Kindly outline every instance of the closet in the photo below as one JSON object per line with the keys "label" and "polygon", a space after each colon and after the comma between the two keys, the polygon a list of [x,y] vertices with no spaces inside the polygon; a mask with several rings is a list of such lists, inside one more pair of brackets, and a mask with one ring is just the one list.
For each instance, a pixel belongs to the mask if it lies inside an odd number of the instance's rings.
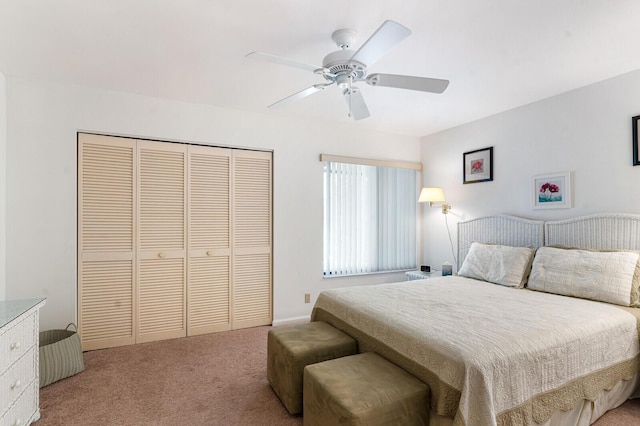
{"label": "closet", "polygon": [[78,133],[78,322],[84,350],[96,349],[261,325],[272,324],[272,154],[268,152],[201,146]]}

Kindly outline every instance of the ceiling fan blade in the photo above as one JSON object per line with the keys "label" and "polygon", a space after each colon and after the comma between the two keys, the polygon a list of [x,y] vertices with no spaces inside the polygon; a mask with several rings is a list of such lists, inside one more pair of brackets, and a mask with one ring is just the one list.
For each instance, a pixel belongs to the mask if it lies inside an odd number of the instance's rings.
{"label": "ceiling fan blade", "polygon": [[394,46],[402,40],[411,34],[410,30],[402,25],[394,21],[386,20],[356,52],[350,60],[359,62],[369,67],[379,59]]}
{"label": "ceiling fan blade", "polygon": [[320,66],[300,62],[286,58],[274,55],[258,52],[251,52],[244,57],[263,60],[274,63],[278,64],[302,69],[310,71],[321,74],[329,71],[329,70]]}
{"label": "ceiling fan blade", "polygon": [[449,86],[449,80],[401,75],[387,74],[372,74],[365,78],[366,83],[372,86],[379,86],[397,88],[436,93],[441,93]]}
{"label": "ceiling fan blade", "polygon": [[362,95],[359,89],[355,87],[351,87],[353,88],[348,88],[343,91],[343,94],[349,108],[350,114],[355,120],[360,120],[369,117],[370,115],[369,111]]}
{"label": "ceiling fan blade", "polygon": [[318,84],[314,85],[278,101],[273,104],[269,105],[268,108],[279,108],[285,106],[298,100],[313,94],[319,91],[323,90],[334,83],[329,83],[327,84]]}

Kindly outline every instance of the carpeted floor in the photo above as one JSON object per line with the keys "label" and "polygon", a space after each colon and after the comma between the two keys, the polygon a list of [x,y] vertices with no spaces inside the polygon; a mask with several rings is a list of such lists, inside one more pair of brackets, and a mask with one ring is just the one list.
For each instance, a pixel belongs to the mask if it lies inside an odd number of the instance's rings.
{"label": "carpeted floor", "polygon": [[[266,339],[269,327],[253,328],[89,352],[84,353],[86,371],[41,389],[40,396],[41,419],[36,426],[86,426],[191,425],[302,425],[302,418],[289,415],[271,389],[266,378]],[[640,399],[628,401],[621,407],[606,414],[597,422],[596,426],[640,426]]]}
{"label": "carpeted floor", "polygon": [[302,425],[301,417],[291,417],[271,389],[266,378],[266,339],[269,326],[247,329],[88,352],[84,354],[85,368],[84,372],[41,389],[40,397],[41,417],[36,426],[144,425]]}

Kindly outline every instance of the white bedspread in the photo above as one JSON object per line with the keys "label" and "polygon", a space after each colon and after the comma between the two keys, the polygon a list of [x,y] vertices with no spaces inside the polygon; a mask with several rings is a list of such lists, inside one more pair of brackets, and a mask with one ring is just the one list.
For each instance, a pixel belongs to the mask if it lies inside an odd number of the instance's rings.
{"label": "white bedspread", "polygon": [[332,289],[320,294],[315,307],[325,311],[389,346],[407,358],[427,367],[442,381],[460,391],[460,400],[455,423],[471,426],[495,425],[498,414],[516,407],[535,396],[558,388],[572,380],[612,365],[634,358],[639,352],[637,324],[634,316],[612,305],[521,289],[510,288],[461,277],[454,276],[390,284]]}

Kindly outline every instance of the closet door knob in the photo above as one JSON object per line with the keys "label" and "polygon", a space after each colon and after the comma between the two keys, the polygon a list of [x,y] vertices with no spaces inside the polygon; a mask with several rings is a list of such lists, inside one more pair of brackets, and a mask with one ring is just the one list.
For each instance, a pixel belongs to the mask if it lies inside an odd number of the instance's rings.
{"label": "closet door knob", "polygon": [[15,342],[10,345],[10,349],[12,350],[17,349],[19,349],[21,345],[19,341],[17,342]]}
{"label": "closet door knob", "polygon": [[19,419],[13,420],[15,421],[11,423],[11,426],[20,426],[22,423],[21,419],[17,418]]}
{"label": "closet door knob", "polygon": [[20,380],[16,380],[13,384],[10,385],[10,387],[12,390],[15,389],[20,388],[21,384],[21,382]]}

